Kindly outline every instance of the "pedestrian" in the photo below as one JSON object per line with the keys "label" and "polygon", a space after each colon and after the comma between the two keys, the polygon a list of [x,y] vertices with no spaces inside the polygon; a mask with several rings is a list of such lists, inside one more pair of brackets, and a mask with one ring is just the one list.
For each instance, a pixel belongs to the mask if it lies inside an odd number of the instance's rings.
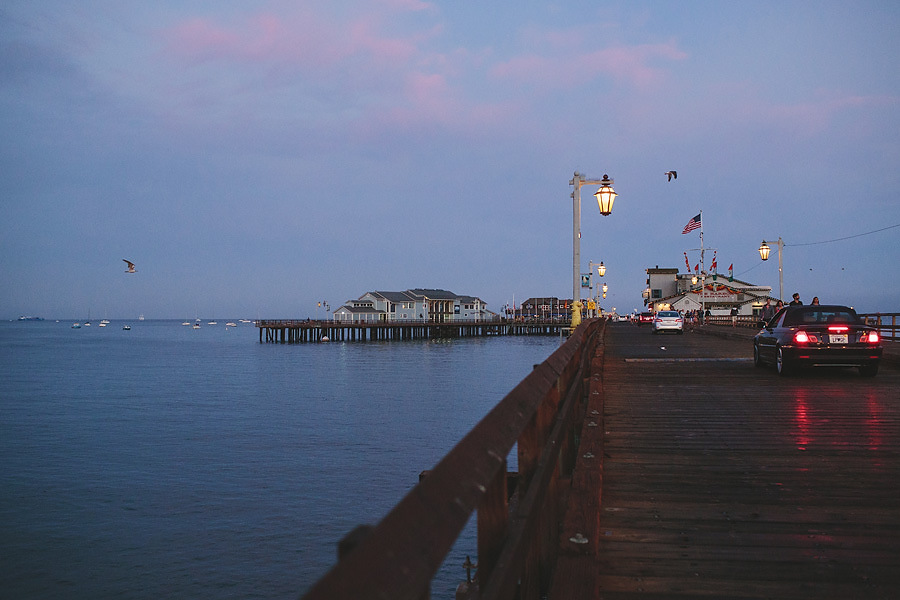
{"label": "pedestrian", "polygon": [[761,312],[761,321],[767,322],[774,316],[775,310],[771,303],[770,299],[767,298]]}
{"label": "pedestrian", "polygon": [[802,305],[802,301],[801,301],[799,293],[795,292],[792,297],[793,298],[791,302],[790,301],[790,305]]}
{"label": "pedestrian", "polygon": [[736,328],[736,323],[738,312],[738,306],[733,306],[730,312],[732,321],[732,326]]}
{"label": "pedestrian", "polygon": [[775,308],[775,312],[776,314],[781,310],[783,309],[784,305],[783,301],[779,299],[776,303]]}
{"label": "pedestrian", "polygon": [[816,295],[812,300],[811,305],[820,305],[819,299]]}

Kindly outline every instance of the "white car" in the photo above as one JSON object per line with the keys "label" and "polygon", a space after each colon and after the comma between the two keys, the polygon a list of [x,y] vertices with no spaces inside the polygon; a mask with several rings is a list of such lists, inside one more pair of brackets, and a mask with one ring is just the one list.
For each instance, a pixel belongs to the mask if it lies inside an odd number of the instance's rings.
{"label": "white car", "polygon": [[678,311],[659,311],[654,316],[651,326],[651,331],[655,334],[665,330],[674,331],[679,334],[683,334],[684,328],[684,319]]}

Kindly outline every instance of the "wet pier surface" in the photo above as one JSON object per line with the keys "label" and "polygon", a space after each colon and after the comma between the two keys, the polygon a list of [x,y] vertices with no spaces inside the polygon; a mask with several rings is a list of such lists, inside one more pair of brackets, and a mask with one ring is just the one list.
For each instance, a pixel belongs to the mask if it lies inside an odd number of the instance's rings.
{"label": "wet pier surface", "polygon": [[751,362],[751,344],[695,333],[655,336],[647,328],[615,323],[607,332],[604,368],[604,452],[597,591],[600,598],[756,598],[795,599],[900,598],[900,371],[885,364],[876,378],[861,378],[855,369],[818,370],[788,378],[779,377],[773,369],[757,369]]}

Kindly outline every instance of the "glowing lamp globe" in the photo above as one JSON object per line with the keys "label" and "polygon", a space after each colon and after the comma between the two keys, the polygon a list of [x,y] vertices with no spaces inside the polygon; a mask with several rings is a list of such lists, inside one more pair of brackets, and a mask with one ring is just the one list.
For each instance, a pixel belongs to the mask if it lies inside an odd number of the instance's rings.
{"label": "glowing lamp globe", "polygon": [[601,215],[607,216],[611,213],[614,201],[617,195],[617,194],[612,187],[613,181],[609,179],[607,174],[604,175],[601,181],[601,186],[594,195],[596,197]]}

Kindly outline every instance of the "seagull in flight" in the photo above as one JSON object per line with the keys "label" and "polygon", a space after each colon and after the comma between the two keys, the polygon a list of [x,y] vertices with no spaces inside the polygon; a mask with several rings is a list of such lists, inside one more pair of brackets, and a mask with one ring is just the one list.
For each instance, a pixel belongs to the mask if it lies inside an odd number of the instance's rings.
{"label": "seagull in flight", "polygon": [[122,260],[127,263],[128,269],[124,272],[129,273],[136,273],[135,264],[130,261],[126,259]]}
{"label": "seagull in flight", "polygon": [[673,170],[669,171],[668,171],[664,174],[668,176],[668,181],[672,181],[672,179],[677,179],[677,171]]}

